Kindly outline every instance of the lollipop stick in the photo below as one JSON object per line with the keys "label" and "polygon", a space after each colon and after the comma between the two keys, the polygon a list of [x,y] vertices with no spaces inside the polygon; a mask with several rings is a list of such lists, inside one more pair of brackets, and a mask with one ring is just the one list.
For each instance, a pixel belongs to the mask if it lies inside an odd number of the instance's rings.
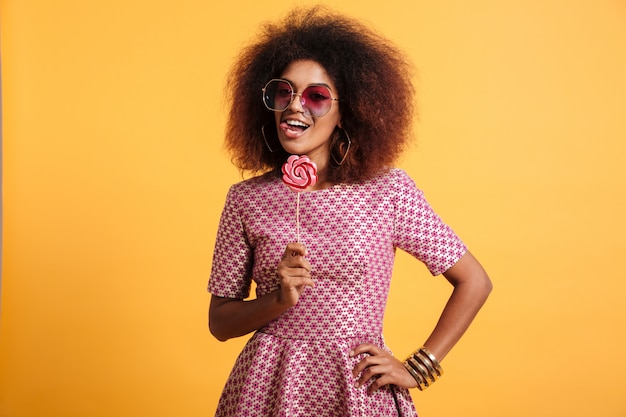
{"label": "lollipop stick", "polygon": [[296,207],[296,240],[299,244],[300,242],[300,224],[299,216],[300,196],[300,192],[297,192]]}

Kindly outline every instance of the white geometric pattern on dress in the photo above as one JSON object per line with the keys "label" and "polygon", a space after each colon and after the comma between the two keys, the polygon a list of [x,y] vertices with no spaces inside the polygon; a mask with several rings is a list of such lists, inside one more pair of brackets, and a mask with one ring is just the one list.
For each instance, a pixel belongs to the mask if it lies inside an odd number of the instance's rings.
{"label": "white geometric pattern on dress", "polygon": [[[387,173],[359,184],[339,184],[323,190],[300,193],[300,234],[302,243],[306,246],[316,286],[304,290],[297,304],[263,327],[249,340],[235,364],[221,396],[216,417],[287,416],[291,417],[382,416],[417,416],[408,390],[394,386],[387,386],[373,394],[367,394],[365,387],[355,388],[351,370],[361,358],[349,358],[350,349],[367,341],[388,350],[382,337],[382,326],[396,248],[404,250],[423,262],[434,276],[453,266],[466,251],[465,245],[432,209],[412,180],[401,169],[391,169]],[[276,177],[265,175],[236,184],[229,190],[219,226],[208,290],[216,296],[242,299],[248,296],[252,279],[256,283],[258,296],[278,289],[277,267],[287,244],[295,240],[296,195]]]}

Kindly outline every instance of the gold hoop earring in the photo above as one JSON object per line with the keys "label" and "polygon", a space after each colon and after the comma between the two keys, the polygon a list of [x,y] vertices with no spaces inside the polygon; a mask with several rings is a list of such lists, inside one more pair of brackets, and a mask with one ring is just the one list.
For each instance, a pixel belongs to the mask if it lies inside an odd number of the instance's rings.
{"label": "gold hoop earring", "polygon": [[266,124],[261,127],[261,129],[263,138],[267,148],[268,148],[271,153],[273,153],[277,151],[277,149],[272,149],[266,137],[266,135],[264,129],[267,124]]}
{"label": "gold hoop earring", "polygon": [[339,150],[338,154],[341,155],[342,148],[345,147],[345,152],[344,150],[343,155],[339,161],[336,157],[334,153],[331,149],[331,157],[337,166],[341,166],[345,161],[349,151],[351,147],[351,141],[350,137],[346,131],[346,130],[342,128],[337,128],[344,132],[346,140],[339,143],[338,150]]}

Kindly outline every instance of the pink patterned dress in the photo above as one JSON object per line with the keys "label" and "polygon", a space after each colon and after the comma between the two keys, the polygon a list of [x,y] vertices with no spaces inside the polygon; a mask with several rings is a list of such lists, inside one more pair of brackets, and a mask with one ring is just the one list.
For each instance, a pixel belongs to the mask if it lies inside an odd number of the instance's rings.
{"label": "pink patterned dress", "polygon": [[[396,248],[407,251],[423,262],[434,276],[441,273],[456,263],[467,249],[457,236],[433,211],[411,179],[401,169],[393,169],[364,183],[336,185],[326,189],[302,193],[300,197],[300,236],[308,251],[315,287],[305,289],[296,305],[258,330],[250,339],[237,360],[224,388],[216,413],[218,417],[262,417],[417,416],[408,390],[390,385],[368,395],[365,387],[355,388],[351,370],[362,357],[349,358],[350,349],[367,341],[388,350],[382,337],[382,325]],[[252,280],[257,284],[256,294],[261,295],[278,290],[277,267],[287,244],[295,240],[296,194],[285,186],[279,178],[266,175],[235,184],[229,191],[220,222],[208,290],[217,296],[241,299],[248,297]]]}

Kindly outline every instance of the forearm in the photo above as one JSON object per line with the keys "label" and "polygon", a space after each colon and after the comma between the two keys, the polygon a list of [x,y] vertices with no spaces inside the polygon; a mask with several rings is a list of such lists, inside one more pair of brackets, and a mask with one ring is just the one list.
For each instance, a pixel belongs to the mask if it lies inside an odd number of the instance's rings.
{"label": "forearm", "polygon": [[478,312],[485,302],[492,289],[492,284],[483,268],[469,252],[460,262],[443,275],[453,284],[454,289],[433,331],[424,344],[438,360],[442,360],[460,339],[469,327]]}
{"label": "forearm", "polygon": [[313,287],[314,283],[310,275],[311,268],[309,262],[305,259],[306,249],[304,245],[294,242],[287,244],[285,252],[277,267],[277,276],[280,289],[248,301],[212,296],[209,311],[209,327],[212,334],[219,340],[224,341],[231,338],[242,336],[258,329],[281,314],[292,306],[296,305],[301,294],[306,287]]}
{"label": "forearm", "polygon": [[475,286],[475,288],[455,288],[443,311],[435,328],[424,344],[437,359],[441,361],[461,338],[468,328],[489,294],[490,289],[482,287]]}
{"label": "forearm", "polygon": [[279,291],[275,291],[251,300],[238,300],[212,296],[211,303],[209,310],[209,327],[211,332],[218,340],[223,341],[244,335],[249,333],[255,331],[287,310],[291,306],[280,303],[279,296]]}

